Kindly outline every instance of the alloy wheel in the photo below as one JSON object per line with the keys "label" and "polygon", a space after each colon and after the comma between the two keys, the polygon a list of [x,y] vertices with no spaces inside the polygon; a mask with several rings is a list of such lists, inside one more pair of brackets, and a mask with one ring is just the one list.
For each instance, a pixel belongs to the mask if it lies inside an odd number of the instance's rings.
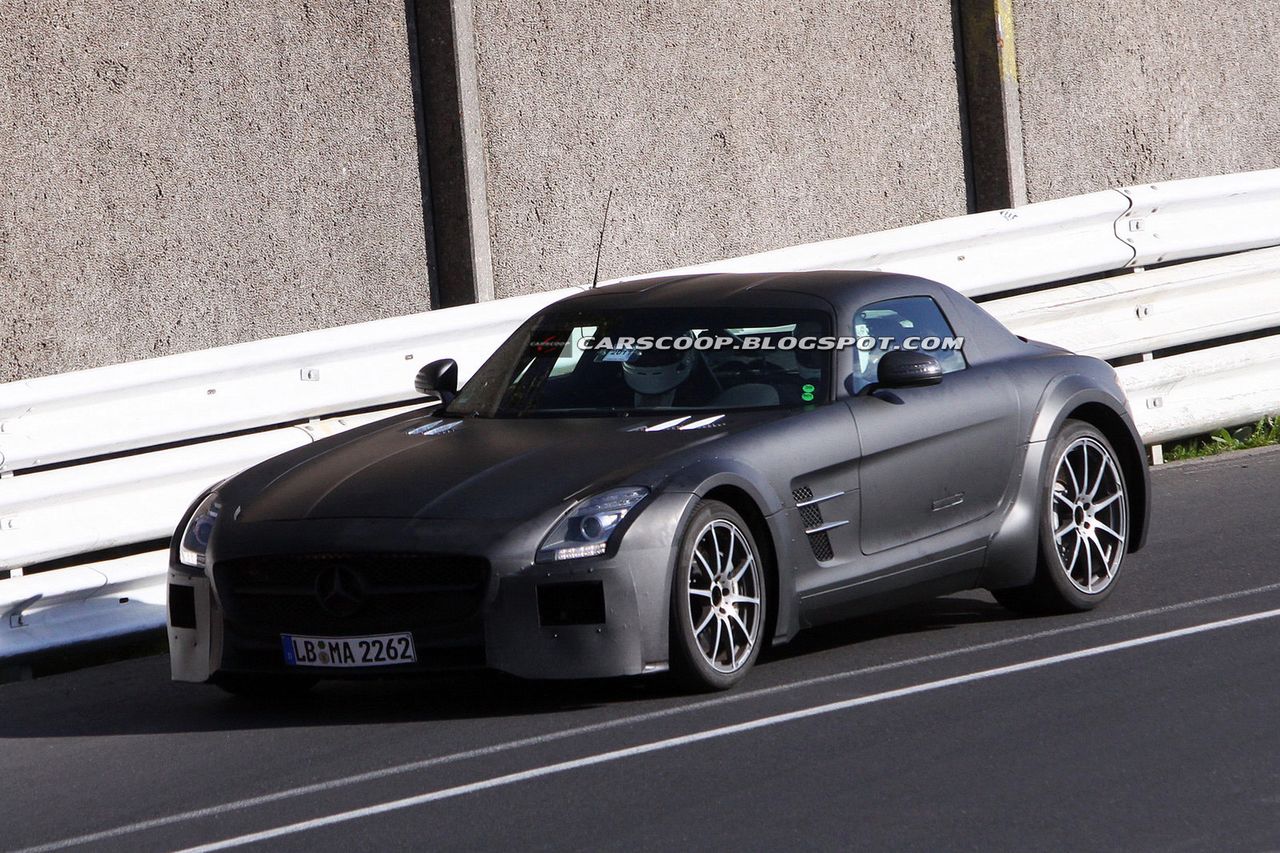
{"label": "alloy wheel", "polygon": [[705,661],[719,673],[733,673],[743,667],[751,657],[752,650],[759,641],[762,619],[760,602],[761,574],[759,563],[742,531],[731,520],[717,519],[708,523],[700,532],[687,567],[690,623],[695,642]]}
{"label": "alloy wheel", "polygon": [[1049,513],[1059,566],[1073,586],[1087,594],[1097,594],[1107,588],[1115,577],[1124,554],[1128,529],[1127,502],[1123,479],[1109,450],[1093,437],[1082,436],[1071,443],[1059,459],[1053,482]]}

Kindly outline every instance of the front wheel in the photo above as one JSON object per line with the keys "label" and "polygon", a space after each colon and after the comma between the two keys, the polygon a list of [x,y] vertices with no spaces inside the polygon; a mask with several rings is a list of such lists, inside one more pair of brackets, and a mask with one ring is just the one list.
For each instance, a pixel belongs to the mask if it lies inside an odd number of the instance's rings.
{"label": "front wheel", "polygon": [[705,501],[697,507],[683,537],[672,586],[670,638],[670,657],[673,672],[692,690],[727,690],[742,679],[757,659],[763,640],[767,604],[765,576],[760,554],[747,523],[730,506],[716,501]]}
{"label": "front wheel", "polygon": [[1071,420],[1066,423],[1053,442],[1050,459],[1049,476],[1042,492],[1039,558],[1035,580],[1027,587],[993,591],[997,601],[1017,611],[1047,613],[1078,612],[1092,609],[1109,596],[1116,582],[1127,547],[1129,531],[1129,503],[1126,483],[1117,455],[1105,437],[1089,423]]}

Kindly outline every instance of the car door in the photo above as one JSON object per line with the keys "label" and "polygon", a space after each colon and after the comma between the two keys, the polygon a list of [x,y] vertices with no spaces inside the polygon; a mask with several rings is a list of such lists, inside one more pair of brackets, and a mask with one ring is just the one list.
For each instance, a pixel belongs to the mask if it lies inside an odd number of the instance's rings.
{"label": "car door", "polygon": [[[914,542],[989,516],[1005,495],[1018,445],[1018,396],[999,364],[970,364],[965,358],[962,344],[953,348],[955,333],[939,305],[929,296],[912,296],[880,301],[863,306],[854,316],[854,334],[858,341],[850,401],[861,445],[861,551],[869,555]],[[938,359],[945,373],[939,385],[875,390],[876,366],[883,353],[898,347],[923,350]]]}

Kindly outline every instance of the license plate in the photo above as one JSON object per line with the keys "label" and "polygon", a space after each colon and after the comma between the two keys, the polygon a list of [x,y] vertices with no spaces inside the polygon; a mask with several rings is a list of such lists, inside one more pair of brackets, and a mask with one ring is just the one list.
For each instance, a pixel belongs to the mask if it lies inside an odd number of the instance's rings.
{"label": "license plate", "polygon": [[281,635],[285,662],[290,665],[318,667],[362,667],[391,665],[416,662],[416,656],[411,633],[395,633],[382,635],[355,637],[314,637],[291,635]]}

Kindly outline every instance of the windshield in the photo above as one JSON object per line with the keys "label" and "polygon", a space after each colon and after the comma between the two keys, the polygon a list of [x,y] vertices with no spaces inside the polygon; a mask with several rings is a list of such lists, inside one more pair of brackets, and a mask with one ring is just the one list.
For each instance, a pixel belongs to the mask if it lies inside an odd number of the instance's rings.
{"label": "windshield", "polygon": [[556,312],[535,316],[512,335],[469,381],[445,411],[452,414],[492,417],[608,415],[796,407],[827,401],[834,339],[830,337],[830,318],[820,311],[765,308],[604,309]]}

